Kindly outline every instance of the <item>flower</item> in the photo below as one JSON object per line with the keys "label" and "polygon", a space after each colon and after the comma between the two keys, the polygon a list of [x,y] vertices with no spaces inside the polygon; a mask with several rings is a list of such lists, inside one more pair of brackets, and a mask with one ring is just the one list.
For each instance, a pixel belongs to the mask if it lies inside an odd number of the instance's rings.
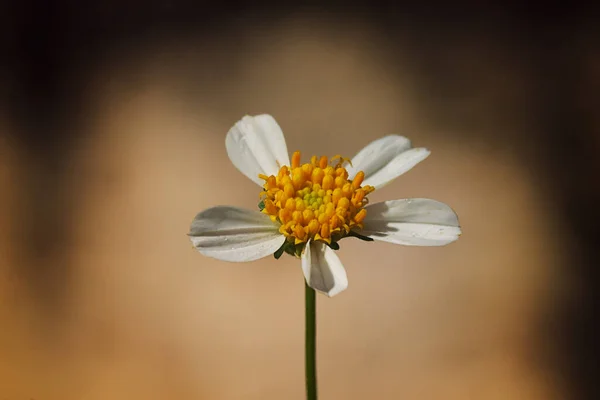
{"label": "flower", "polygon": [[285,252],[301,259],[302,268],[307,284],[314,289],[331,297],[346,289],[348,285],[346,272],[334,250],[339,249],[339,241],[347,236],[369,241],[377,240],[398,244],[424,246],[440,246],[456,241],[461,233],[456,213],[447,205],[434,200],[421,198],[393,200],[368,205],[368,194],[384,186],[426,158],[430,153],[426,148],[412,148],[409,139],[396,135],[390,135],[371,142],[350,160],[337,156],[330,158],[313,156],[308,163],[301,164],[301,152],[294,152],[290,161],[283,132],[272,116],[264,114],[256,116],[245,116],[230,129],[226,137],[226,147],[229,158],[237,169],[261,187],[259,210],[254,211],[228,206],[218,206],[199,212],[192,223],[189,235],[195,248],[203,255],[230,262],[244,262],[256,260],[273,254],[277,259]]}

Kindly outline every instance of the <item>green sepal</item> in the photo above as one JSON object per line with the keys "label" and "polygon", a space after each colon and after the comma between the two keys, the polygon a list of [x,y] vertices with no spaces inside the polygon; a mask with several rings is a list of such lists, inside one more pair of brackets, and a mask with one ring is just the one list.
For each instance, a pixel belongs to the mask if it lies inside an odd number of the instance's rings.
{"label": "green sepal", "polygon": [[264,200],[262,200],[258,203],[258,207],[261,212],[265,207]]}
{"label": "green sepal", "polygon": [[361,240],[366,241],[374,241],[374,239],[357,233],[351,230],[347,235],[349,237],[355,237]]}
{"label": "green sepal", "polygon": [[282,245],[274,254],[275,259],[279,259],[284,252],[290,255],[298,257],[301,253],[303,246],[301,245],[296,246],[294,243],[286,240]]}
{"label": "green sepal", "polygon": [[286,245],[288,244],[287,240],[286,242],[284,242],[280,248],[274,253],[274,257],[275,259],[279,259],[282,255],[286,249]]}
{"label": "green sepal", "polygon": [[299,258],[301,258],[302,253],[303,249],[304,251],[305,243],[302,243],[295,246],[295,256]]}
{"label": "green sepal", "polygon": [[278,250],[274,254],[275,259],[279,259],[284,252],[294,257],[301,258],[302,253],[307,243],[300,243],[296,245],[294,242],[288,241],[286,240]]}
{"label": "green sepal", "polygon": [[330,243],[328,243],[324,242],[333,250],[339,250],[340,248],[339,244],[337,242],[333,241]]}
{"label": "green sepal", "polygon": [[290,242],[286,242],[287,245],[285,249],[285,252],[290,255],[295,256],[295,246],[294,244]]}

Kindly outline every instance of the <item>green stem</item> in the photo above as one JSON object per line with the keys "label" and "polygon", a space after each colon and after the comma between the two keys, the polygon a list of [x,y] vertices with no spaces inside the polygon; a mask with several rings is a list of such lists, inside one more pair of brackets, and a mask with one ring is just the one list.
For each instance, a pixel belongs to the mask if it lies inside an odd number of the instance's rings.
{"label": "green stem", "polygon": [[309,287],[305,281],[305,364],[306,388],[307,400],[317,400],[316,366],[316,297],[315,290]]}

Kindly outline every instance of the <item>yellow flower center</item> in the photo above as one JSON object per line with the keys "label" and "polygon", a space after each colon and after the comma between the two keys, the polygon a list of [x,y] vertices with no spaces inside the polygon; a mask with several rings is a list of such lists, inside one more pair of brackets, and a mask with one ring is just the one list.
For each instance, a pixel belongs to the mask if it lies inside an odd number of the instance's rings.
{"label": "yellow flower center", "polygon": [[302,245],[310,239],[321,240],[330,244],[348,235],[353,228],[360,228],[368,210],[363,208],[368,202],[367,195],[375,189],[371,186],[361,186],[365,174],[360,170],[352,180],[348,180],[348,171],[342,166],[345,160],[340,156],[333,156],[330,162],[326,156],[319,158],[313,156],[310,163],[300,164],[300,152],[295,152],[292,157],[291,166],[282,166],[276,176],[259,175],[265,182],[260,205],[262,212],[281,224],[280,232],[287,237],[291,245]]}

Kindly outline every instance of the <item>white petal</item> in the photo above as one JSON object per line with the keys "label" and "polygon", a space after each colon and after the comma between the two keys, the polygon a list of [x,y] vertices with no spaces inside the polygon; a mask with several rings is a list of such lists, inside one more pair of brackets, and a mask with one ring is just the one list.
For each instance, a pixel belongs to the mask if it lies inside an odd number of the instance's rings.
{"label": "white petal", "polygon": [[384,167],[388,163],[399,154],[411,148],[411,141],[405,137],[397,135],[389,135],[376,140],[370,143],[357,153],[355,157],[351,160],[352,166],[346,166],[350,178],[352,179],[358,171],[363,171],[367,177]]}
{"label": "white petal", "polygon": [[357,154],[352,160],[352,166],[349,165],[345,166],[349,173],[349,177],[353,178],[357,172],[362,170],[365,174],[365,178],[363,185],[370,185],[376,188],[380,188],[409,170],[429,155],[429,150],[422,148],[411,149],[411,142],[406,137],[395,135],[389,135],[374,141],[370,143]]}
{"label": "white petal", "polygon": [[240,262],[253,261],[271,255],[282,246],[285,238],[279,231],[279,225],[275,223],[266,215],[260,212],[227,206],[220,206],[211,208],[199,213],[192,223],[189,235],[194,247],[204,255],[225,261]]}
{"label": "white petal", "polygon": [[226,137],[226,147],[228,155],[234,166],[250,179],[262,186],[265,182],[257,176],[260,174],[276,175],[280,167],[284,165],[290,165],[289,157],[283,132],[273,117],[266,114],[255,116],[245,116],[230,129]]}
{"label": "white petal", "polygon": [[430,152],[424,148],[414,148],[399,154],[383,167],[371,175],[365,178],[362,184],[363,186],[370,185],[378,189],[382,187],[404,173],[411,169],[417,164],[429,156]]}
{"label": "white petal", "polygon": [[461,233],[457,216],[453,210],[446,204],[430,199],[403,199],[377,203],[366,207],[367,213],[364,223],[364,229],[356,232],[374,239],[398,244],[424,246],[440,246],[456,241]]}
{"label": "white petal", "polygon": [[333,250],[324,243],[309,241],[302,256],[302,268],[308,286],[331,297],[345,290],[348,286],[348,282],[346,272],[341,262]]}

